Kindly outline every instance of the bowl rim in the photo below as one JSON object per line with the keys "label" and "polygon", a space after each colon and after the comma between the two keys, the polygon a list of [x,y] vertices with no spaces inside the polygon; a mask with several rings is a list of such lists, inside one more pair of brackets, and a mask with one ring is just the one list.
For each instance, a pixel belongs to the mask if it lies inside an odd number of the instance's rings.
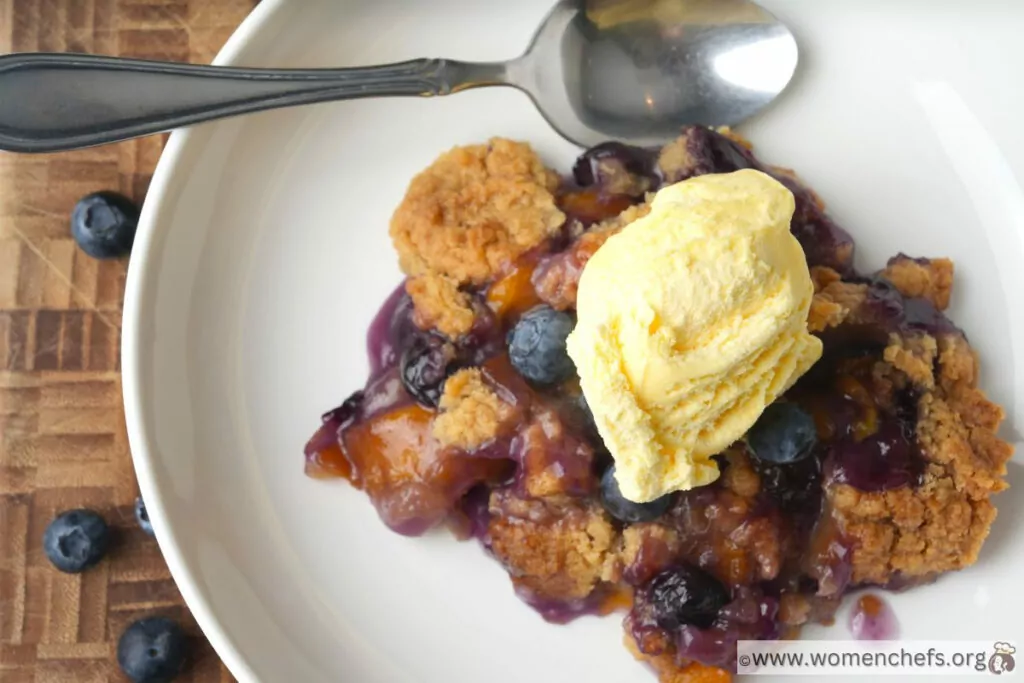
{"label": "bowl rim", "polygon": [[[128,440],[138,481],[156,531],[156,537],[171,574],[195,620],[231,674],[241,681],[259,681],[237,640],[224,625],[230,622],[229,613],[215,610],[211,586],[203,584],[181,543],[182,535],[169,525],[167,501],[171,498],[159,494],[170,491],[170,483],[157,466],[161,461],[154,432],[153,407],[148,399],[153,388],[148,376],[152,358],[150,332],[154,327],[155,313],[148,305],[153,299],[158,280],[154,268],[159,265],[161,231],[174,207],[172,199],[188,179],[188,161],[200,138],[208,137],[210,131],[183,129],[172,134],[155,170],[140,219],[138,232],[127,274],[123,310],[121,362],[123,397]],[[282,10],[303,5],[285,0],[262,0],[233,33],[214,60],[214,64],[229,65],[242,62],[247,51],[282,19]]]}
{"label": "bowl rim", "polygon": [[[147,328],[151,311],[144,306],[154,282],[149,276],[155,252],[156,236],[171,188],[183,181],[181,160],[195,135],[191,129],[183,128],[172,132],[155,169],[142,209],[127,273],[122,313],[121,382],[128,443],[141,494],[145,502],[161,552],[177,587],[202,632],[230,672],[238,681],[254,681],[258,678],[216,615],[202,588],[194,580],[187,566],[176,534],[167,521],[167,513],[153,464],[153,440],[148,432],[143,384],[142,350],[146,343],[143,332]],[[253,39],[268,25],[275,15],[289,0],[262,0],[241,22],[211,62],[215,65],[234,65]]]}

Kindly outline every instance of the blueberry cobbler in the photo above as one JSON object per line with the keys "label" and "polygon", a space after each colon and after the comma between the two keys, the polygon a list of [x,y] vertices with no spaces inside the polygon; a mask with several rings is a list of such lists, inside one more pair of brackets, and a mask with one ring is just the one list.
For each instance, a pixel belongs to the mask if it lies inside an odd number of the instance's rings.
{"label": "blueberry cobbler", "polygon": [[[659,151],[608,143],[584,152],[567,179],[546,168],[528,145],[503,139],[449,150],[413,180],[392,219],[391,234],[407,279],[385,304],[369,330],[370,377],[365,386],[323,417],[323,424],[306,446],[306,473],[315,478],[344,478],[368,495],[386,526],[411,537],[443,524],[463,539],[477,538],[507,571],[518,595],[549,621],[563,623],[581,615],[624,611],[625,645],[666,683],[728,682],[735,667],[736,640],[794,637],[803,623],[830,623],[844,593],[860,585],[904,589],[973,563],[996,515],[990,496],[1002,490],[1010,446],[995,435],[1004,413],[977,388],[978,361],[964,334],[945,316],[954,277],[950,260],[895,256],[880,272],[865,274],[853,268],[854,242],[825,212],[823,202],[790,171],[759,162],[747,142],[729,130],[691,127]],[[659,226],[672,212],[713,231],[677,250]],[[706,271],[687,294],[658,283]],[[798,263],[797,280],[774,279],[769,263]],[[741,346],[744,360],[724,370],[717,361]],[[716,218],[722,195],[738,212]],[[762,188],[779,201],[764,203],[749,188]],[[782,220],[784,236],[758,227]],[[761,326],[775,331],[753,344]],[[792,306],[773,306],[783,293]]]}

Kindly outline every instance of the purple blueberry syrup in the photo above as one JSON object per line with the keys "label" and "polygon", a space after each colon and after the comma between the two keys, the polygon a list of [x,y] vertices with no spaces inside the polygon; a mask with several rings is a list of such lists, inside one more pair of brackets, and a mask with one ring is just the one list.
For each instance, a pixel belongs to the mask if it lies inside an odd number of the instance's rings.
{"label": "purple blueberry syrup", "polygon": [[916,332],[923,332],[936,336],[943,334],[953,334],[964,336],[962,331],[929,301],[923,298],[905,297],[889,282],[881,277],[877,276],[869,280],[868,300],[864,311],[873,317],[872,323],[887,332],[909,334]]}
{"label": "purple blueberry syrup", "polygon": [[699,661],[706,665],[719,667],[731,671],[736,670],[736,643],[740,640],[775,640],[781,636],[781,630],[777,620],[778,602],[775,598],[762,595],[756,588],[744,587],[737,590],[737,596],[721,610],[713,626],[707,630],[688,625],[680,628],[675,639],[678,656]]}
{"label": "purple blueberry syrup", "polygon": [[865,492],[883,491],[916,484],[923,467],[923,459],[918,449],[911,426],[898,419],[889,419],[884,422],[876,432],[860,441],[849,435],[832,445],[826,467],[829,482],[847,484]]}
{"label": "purple blueberry syrup", "polygon": [[414,328],[412,324],[412,303],[405,289],[404,280],[388,297],[372,321],[367,333],[367,349],[370,365],[370,378],[376,377],[382,372],[398,364],[401,353],[401,347],[407,336]]}
{"label": "purple blueberry syrup", "polygon": [[574,600],[555,600],[539,596],[534,592],[520,584],[515,587],[516,595],[537,612],[546,622],[562,625],[567,624],[580,617],[601,614],[605,596],[604,591],[596,590],[585,598]]}
{"label": "purple blueberry syrup", "polygon": [[850,630],[855,639],[872,641],[879,640],[893,640],[898,638],[899,632],[898,623],[894,613],[888,603],[876,595],[868,593],[859,597],[854,606],[849,623]]}
{"label": "purple blueberry syrup", "polygon": [[[840,597],[850,585],[853,573],[852,560],[852,548],[844,538],[831,529],[824,531],[817,529],[815,533],[818,536],[812,539],[810,555],[808,557],[808,576],[815,581],[816,589],[814,594],[827,598]],[[831,526],[831,520],[824,519],[819,522],[819,526]]]}
{"label": "purple blueberry syrup", "polygon": [[473,487],[464,497],[460,505],[461,511],[468,525],[466,529],[467,537],[475,538],[486,545],[488,530],[491,518],[489,508],[490,490],[484,485]]}
{"label": "purple blueberry syrup", "polygon": [[361,412],[357,421],[345,426],[345,428],[356,422],[363,422],[371,420],[394,409],[410,404],[414,401],[405,389],[400,376],[400,369],[396,367],[391,367],[384,370],[369,382],[363,393]]}

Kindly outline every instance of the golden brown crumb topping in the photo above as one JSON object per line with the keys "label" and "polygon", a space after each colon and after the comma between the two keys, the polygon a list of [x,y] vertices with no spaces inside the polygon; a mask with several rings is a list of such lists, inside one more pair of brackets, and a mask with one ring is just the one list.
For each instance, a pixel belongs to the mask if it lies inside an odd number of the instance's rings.
{"label": "golden brown crumb topping", "polygon": [[831,268],[823,266],[814,266],[809,269],[815,292],[819,292],[830,284],[837,282],[841,280],[841,276],[838,272]]}
{"label": "golden brown crumb topping", "polygon": [[886,492],[862,492],[844,484],[829,489],[834,512],[846,536],[855,542],[852,580],[856,583],[872,583],[885,584],[900,574],[912,578],[924,578],[942,572],[963,568],[974,562],[995,515],[995,509],[987,499],[971,501],[938,466],[929,466],[922,486],[915,488],[906,487]]}
{"label": "golden brown crumb topping", "polygon": [[809,332],[816,333],[841,324],[847,313],[843,306],[823,296],[816,294],[812,299],[807,322]]}
{"label": "golden brown crumb topping", "polygon": [[455,338],[467,333],[472,329],[475,318],[469,295],[459,290],[458,284],[453,278],[435,273],[427,273],[407,280],[406,289],[412,300],[415,308],[414,317],[415,324],[422,329],[436,329],[450,338]]}
{"label": "golden brown crumb topping", "polygon": [[744,498],[752,498],[757,495],[761,487],[760,477],[754,469],[745,448],[731,448],[724,454],[728,465],[722,475],[722,483],[725,488]]}
{"label": "golden brown crumb topping", "polygon": [[907,337],[892,334],[888,345],[883,353],[884,360],[901,372],[914,384],[929,390],[934,387],[933,368],[937,352],[937,343],[934,337],[927,335],[918,335]]}
{"label": "golden brown crumb topping", "polygon": [[495,438],[502,432],[514,424],[518,416],[516,408],[501,399],[485,381],[480,368],[466,368],[455,373],[446,380],[439,405],[441,412],[433,419],[432,434],[444,446],[452,446],[465,450],[472,450]]}
{"label": "golden brown crumb topping", "polygon": [[658,164],[659,171],[667,178],[677,178],[688,169],[694,165],[694,160],[688,148],[687,139],[681,135],[663,147],[659,155]]}
{"label": "golden brown crumb topping", "polygon": [[[669,527],[654,523],[642,523],[627,526],[623,531],[621,548],[619,552],[619,557],[623,566],[629,567],[637,563],[643,553],[658,552],[668,558],[678,556],[680,541],[677,531]],[[662,563],[654,562],[651,564],[667,564],[667,561]]]}
{"label": "golden brown crumb topping", "polygon": [[820,332],[826,329],[840,325],[863,304],[867,293],[867,286],[863,284],[844,282],[836,271],[826,267],[817,266],[810,269],[812,280],[815,290],[808,316],[808,329],[813,333]]}
{"label": "golden brown crumb topping", "polygon": [[489,509],[493,515],[488,529],[493,551],[509,572],[515,583],[542,598],[570,600],[586,598],[601,581],[618,535],[600,506],[572,503],[552,509],[549,502],[516,498],[508,492],[493,492]]}
{"label": "golden brown crumb topping", "polygon": [[891,259],[887,266],[880,274],[889,281],[905,296],[926,298],[939,310],[944,310],[948,307],[952,288],[954,268],[952,261],[942,258],[919,261],[901,255]]}
{"label": "golden brown crumb topping", "polygon": [[432,272],[448,276],[459,284],[482,285],[498,274],[520,255],[556,234],[565,217],[555,204],[553,192],[559,182],[556,174],[546,168],[528,145],[496,137],[487,144],[458,147],[442,155],[429,167],[414,178],[392,219],[390,231],[404,271],[412,276]]}

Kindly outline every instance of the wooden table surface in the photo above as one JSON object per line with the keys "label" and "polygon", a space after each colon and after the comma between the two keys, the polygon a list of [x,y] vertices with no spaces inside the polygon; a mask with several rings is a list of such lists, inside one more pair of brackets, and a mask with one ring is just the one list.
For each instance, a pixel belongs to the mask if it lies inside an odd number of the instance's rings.
{"label": "wooden table surface", "polygon": [[[120,321],[126,262],[99,262],[78,251],[69,234],[69,213],[79,197],[96,190],[113,189],[142,201],[163,144],[162,136],[60,155],[22,156],[0,153],[0,680],[4,683],[92,683],[125,681],[113,659],[115,643],[126,623],[143,616],[161,614],[176,617],[196,636],[195,660],[182,682],[209,683],[232,680],[192,622],[155,543],[136,526],[132,510],[137,488],[126,438],[119,375]],[[208,63],[256,0],[0,0],[0,52],[72,51]],[[96,508],[115,528],[118,541],[106,560],[82,575],[64,575],[51,568],[41,548],[42,531],[57,511],[77,507]]]}

